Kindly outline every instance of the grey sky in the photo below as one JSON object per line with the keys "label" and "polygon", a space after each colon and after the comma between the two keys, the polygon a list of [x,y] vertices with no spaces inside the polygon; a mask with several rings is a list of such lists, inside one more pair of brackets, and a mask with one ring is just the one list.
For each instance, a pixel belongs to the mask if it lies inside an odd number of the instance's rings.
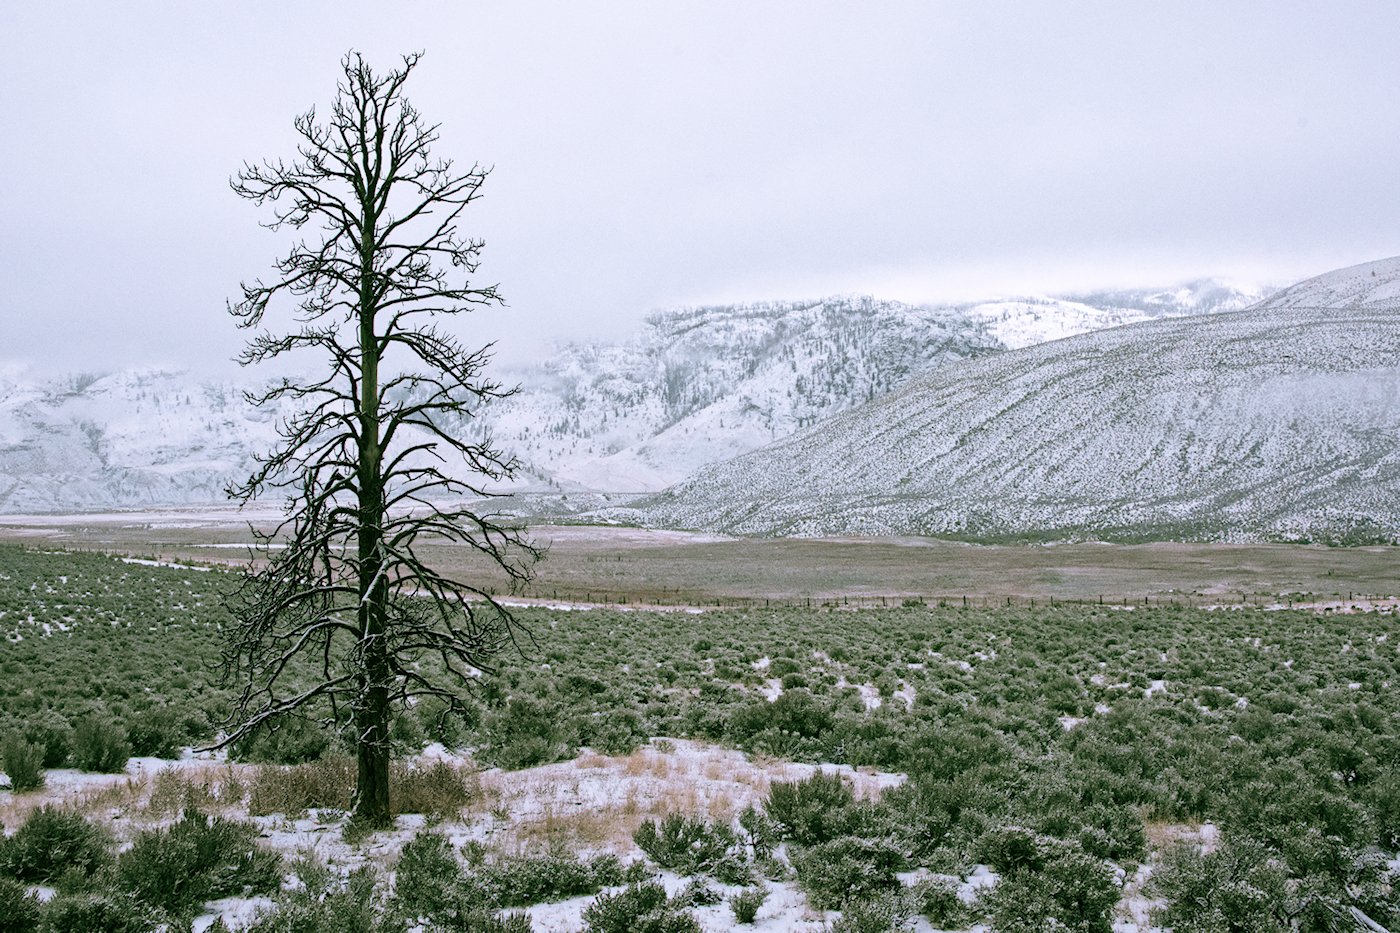
{"label": "grey sky", "polygon": [[1205,273],[1279,282],[1400,251],[1400,5],[1392,2],[918,3],[727,2],[535,3],[61,3],[0,6],[0,257],[0,358],[27,358],[42,368],[224,361],[239,343],[222,301],[281,251],[279,238],[258,228],[259,212],[230,194],[225,181],[243,159],[292,154],[291,116],[331,98],[339,57],[353,46],[382,68],[408,50],[428,53],[408,89],[419,109],[443,125],[439,154],[496,166],[468,230],[487,239],[482,279],[498,281],[511,307],[471,321],[467,334],[499,338],[505,359],[534,356],[553,338],[621,335],[648,309],[686,303],[863,292],[912,300],[1114,284],[1157,284]]}

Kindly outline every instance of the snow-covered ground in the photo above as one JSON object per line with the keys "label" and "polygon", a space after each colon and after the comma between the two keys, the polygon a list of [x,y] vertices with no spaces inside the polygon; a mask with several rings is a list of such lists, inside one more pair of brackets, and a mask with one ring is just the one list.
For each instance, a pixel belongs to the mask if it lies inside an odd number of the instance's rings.
{"label": "snow-covered ground", "polygon": [[[532,852],[560,844],[583,856],[614,853],[626,861],[644,858],[631,839],[634,830],[645,821],[678,811],[716,821],[731,819],[748,806],[761,803],[773,782],[799,780],[819,771],[842,775],[861,799],[875,797],[905,780],[902,775],[830,764],[816,765],[778,761],[696,741],[659,739],[629,755],[610,757],[585,750],[573,760],[513,772],[477,768],[469,759],[433,744],[418,759],[423,764],[444,761],[462,770],[477,791],[459,818],[435,825],[457,847],[472,840],[502,853]],[[44,804],[59,802],[77,807],[93,819],[104,821],[123,839],[171,817],[147,812],[154,792],[169,794],[183,784],[212,790],[248,779],[251,766],[231,764],[220,754],[187,754],[179,760],[132,759],[122,775],[85,774],[67,769],[49,771],[44,790],[16,796],[0,786],[0,824],[12,832],[30,811]],[[392,877],[394,864],[403,845],[428,824],[421,815],[400,815],[393,828],[352,846],[341,834],[345,814],[312,812],[251,817],[262,830],[263,843],[289,856],[311,853],[344,874],[368,864]],[[817,933],[839,914],[813,910],[793,882],[769,882],[770,892],[752,929],[765,933]],[[1122,879],[1124,895],[1114,920],[1114,933],[1149,933],[1151,903],[1141,889],[1151,871],[1150,863]],[[582,912],[594,898],[587,896],[528,908],[534,928],[541,933],[570,933],[582,927]],[[199,933],[220,917],[235,930],[271,904],[267,898],[229,898],[210,903],[193,928]],[[1148,827],[1154,847],[1185,840],[1210,850],[1217,836],[1214,826],[1158,825]],[[732,912],[723,904],[694,910],[704,931],[733,930]],[[958,882],[960,896],[970,901],[979,889],[995,883],[996,876],[980,865]],[[666,872],[657,873],[671,894],[680,890],[687,880]],[[928,875],[921,870],[900,877],[910,884]],[[911,929],[926,933],[934,929],[918,917]],[[741,888],[713,884],[726,898]],[[218,811],[246,818],[241,806]]]}

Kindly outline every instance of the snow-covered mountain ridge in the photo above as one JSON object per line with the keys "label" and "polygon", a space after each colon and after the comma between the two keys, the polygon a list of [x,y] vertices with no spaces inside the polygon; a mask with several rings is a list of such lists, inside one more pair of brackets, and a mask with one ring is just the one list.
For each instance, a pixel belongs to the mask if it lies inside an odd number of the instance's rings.
{"label": "snow-covered mountain ridge", "polygon": [[518,452],[535,476],[550,478],[558,487],[612,491],[659,490],[707,465],[757,448],[846,409],[880,397],[916,375],[965,359],[1150,318],[1241,309],[1258,300],[1266,291],[1204,280],[1171,289],[1103,293],[1075,300],[1035,297],[956,305],[918,306],[863,297],[684,309],[651,315],[637,333],[620,344],[565,345],[537,369],[511,374],[523,392],[498,408],[489,423],[504,447]]}
{"label": "snow-covered mountain ridge", "polygon": [[1395,539],[1400,528],[1400,258],[1336,271],[1287,289],[1248,310],[1197,318],[1147,321],[986,357],[925,374],[885,396],[765,448],[710,468],[621,515],[655,525],[755,534],[950,534],[986,539],[1003,537]]}
{"label": "snow-covered mountain ridge", "polygon": [[[466,434],[490,432],[499,447],[516,454],[522,465],[520,488],[545,490],[653,491],[679,481],[705,466],[755,449],[854,406],[876,399],[918,375],[958,361],[1133,321],[1243,307],[1261,293],[1207,281],[1171,289],[1105,293],[1073,299],[1035,298],[923,307],[864,297],[691,308],[653,314],[624,342],[562,345],[541,364],[498,374],[522,391],[488,410],[481,420],[454,426]],[[290,410],[251,409],[241,397],[244,385],[173,370],[134,370],[61,377],[34,376],[13,368],[0,370],[0,513],[222,502],[224,485],[247,478],[254,454],[267,451],[276,440],[275,426]]]}

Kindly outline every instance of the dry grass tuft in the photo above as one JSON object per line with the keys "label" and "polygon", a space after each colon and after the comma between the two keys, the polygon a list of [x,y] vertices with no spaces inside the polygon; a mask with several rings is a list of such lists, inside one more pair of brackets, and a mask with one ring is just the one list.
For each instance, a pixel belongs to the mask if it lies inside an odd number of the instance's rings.
{"label": "dry grass tuft", "polygon": [[[329,757],[318,761],[292,766],[265,766],[253,771],[247,811],[252,815],[282,814],[294,817],[313,809],[347,810],[351,807],[357,774],[356,762],[350,757]],[[413,766],[402,762],[392,762],[390,775],[391,805],[394,814],[419,813],[445,819],[455,818],[479,793],[479,782],[472,768],[442,760]]]}
{"label": "dry grass tuft", "polygon": [[349,809],[356,779],[356,764],[350,757],[329,757],[317,761],[291,766],[263,766],[252,773],[248,804],[249,813],[256,816],[278,813],[291,817],[300,816],[310,809]]}
{"label": "dry grass tuft", "polygon": [[416,813],[443,819],[454,819],[475,799],[481,795],[479,776],[473,768],[440,760],[424,765],[415,766],[395,762],[391,770],[391,804],[395,813]]}

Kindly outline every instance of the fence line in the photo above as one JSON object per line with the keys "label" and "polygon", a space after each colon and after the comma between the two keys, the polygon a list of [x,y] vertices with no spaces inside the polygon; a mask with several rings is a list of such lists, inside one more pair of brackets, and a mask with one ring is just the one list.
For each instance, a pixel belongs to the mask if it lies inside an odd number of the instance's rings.
{"label": "fence line", "polygon": [[1124,609],[1142,608],[1277,609],[1357,609],[1400,606],[1400,596],[1348,592],[1329,594],[1289,594],[1265,593],[1102,595],[1073,597],[977,594],[870,594],[808,597],[765,597],[707,594],[665,589],[656,593],[636,592],[620,593],[588,589],[529,587],[524,592],[495,592],[491,595],[545,602],[576,603],[601,606],[754,610],[763,609],[796,609],[819,610],[911,608],[970,609],[1024,609],[1080,607],[1098,607]]}

